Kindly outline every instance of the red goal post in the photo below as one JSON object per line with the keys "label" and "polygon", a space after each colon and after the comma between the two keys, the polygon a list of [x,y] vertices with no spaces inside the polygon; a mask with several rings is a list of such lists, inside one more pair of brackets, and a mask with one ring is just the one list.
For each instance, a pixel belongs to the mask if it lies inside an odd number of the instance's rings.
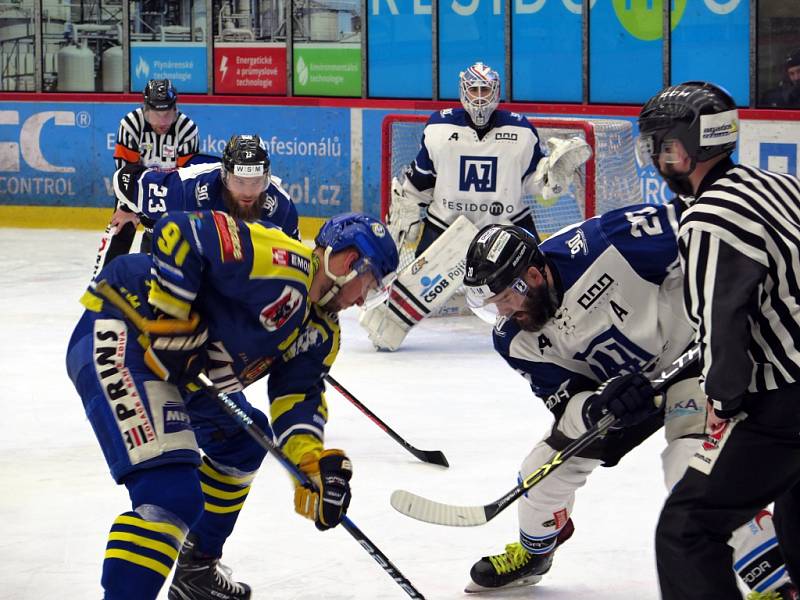
{"label": "red goal post", "polygon": [[[545,151],[545,141],[552,137],[566,138],[576,136],[583,137],[593,150],[592,156],[580,170],[579,176],[566,194],[553,201],[530,197],[522,200],[531,204],[540,234],[548,235],[570,224],[624,205],[641,202],[640,184],[634,157],[634,144],[631,121],[619,119],[530,118],[540,135],[540,141]],[[406,114],[389,114],[383,118],[381,150],[381,217],[385,221],[391,199],[391,180],[417,156],[423,128],[430,115]]]}

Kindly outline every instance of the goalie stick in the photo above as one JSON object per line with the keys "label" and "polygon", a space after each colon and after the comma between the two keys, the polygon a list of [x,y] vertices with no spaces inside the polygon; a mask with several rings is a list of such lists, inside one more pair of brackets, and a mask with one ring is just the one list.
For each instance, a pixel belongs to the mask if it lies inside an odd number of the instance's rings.
{"label": "goalie stick", "polygon": [[[318,488],[308,475],[299,469],[272,440],[238,405],[228,394],[217,389],[211,379],[205,374],[201,372],[195,383],[206,393],[218,401],[222,408],[263,448],[277,460],[303,486],[318,493]],[[411,598],[424,600],[424,597],[375,544],[345,515],[340,524]],[[159,330],[158,322],[148,319],[140,314],[111,286],[104,279],[95,285],[96,291],[122,311],[125,316],[142,332],[149,333]]]}
{"label": "goalie stick", "polygon": [[376,415],[334,378],[330,375],[326,375],[325,378],[338,392],[354,405],[380,428],[412,454],[421,461],[449,468],[449,464],[444,454],[438,450],[420,450],[409,443],[387,425]]}
{"label": "goalie stick", "polygon": [[[494,518],[531,488],[539,483],[568,459],[581,451],[617,423],[617,419],[609,412],[583,434],[562,450],[554,452],[544,464],[526,477],[511,490],[497,500],[488,504],[472,506],[461,506],[437,502],[404,490],[396,490],[392,493],[390,501],[393,508],[405,515],[428,523],[458,527],[478,526],[486,523]],[[674,361],[655,378],[650,380],[655,390],[661,390],[678,374],[700,357],[700,346],[698,344],[691,347]]]}

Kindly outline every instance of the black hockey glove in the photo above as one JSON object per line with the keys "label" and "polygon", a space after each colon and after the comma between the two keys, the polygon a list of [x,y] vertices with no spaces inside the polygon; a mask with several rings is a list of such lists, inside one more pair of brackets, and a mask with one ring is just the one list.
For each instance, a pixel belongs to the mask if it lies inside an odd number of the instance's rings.
{"label": "black hockey glove", "polygon": [[351,491],[349,483],[352,476],[352,466],[348,457],[340,449],[329,449],[322,452],[317,460],[312,453],[305,455],[298,466],[312,479],[319,489],[319,495],[298,484],[295,491],[295,511],[307,518],[313,519],[317,528],[322,531],[332,528],[339,524],[346,513],[351,499]]}
{"label": "black hockey glove", "polygon": [[198,315],[193,315],[191,320],[163,319],[156,320],[158,331],[149,333],[150,344],[145,352],[145,362],[152,371],[162,379],[177,385],[185,385],[194,381],[199,374],[205,370],[207,359],[206,349],[208,338],[208,330],[206,325],[201,323]]}
{"label": "black hockey glove", "polygon": [[657,407],[654,400],[657,394],[648,379],[639,373],[633,373],[612,378],[599,387],[596,393],[589,398],[584,408],[584,423],[590,428],[609,412],[620,420],[619,427],[628,427],[638,424],[656,411]]}

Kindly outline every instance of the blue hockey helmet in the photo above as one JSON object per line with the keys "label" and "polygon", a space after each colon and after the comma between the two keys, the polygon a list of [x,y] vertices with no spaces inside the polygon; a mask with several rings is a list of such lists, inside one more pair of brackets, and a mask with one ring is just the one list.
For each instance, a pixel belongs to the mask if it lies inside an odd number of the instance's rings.
{"label": "blue hockey helmet", "polygon": [[[346,282],[369,271],[374,277],[378,287],[365,301],[365,305],[369,308],[381,302],[385,299],[394,280],[399,264],[399,257],[397,247],[381,221],[360,213],[347,213],[330,218],[321,228],[315,239],[316,246],[325,249],[324,262],[325,273],[335,282],[333,291],[320,301],[323,306]],[[359,254],[359,258],[355,261],[349,274],[342,276],[336,276],[329,271],[328,264],[330,255],[353,247]]]}

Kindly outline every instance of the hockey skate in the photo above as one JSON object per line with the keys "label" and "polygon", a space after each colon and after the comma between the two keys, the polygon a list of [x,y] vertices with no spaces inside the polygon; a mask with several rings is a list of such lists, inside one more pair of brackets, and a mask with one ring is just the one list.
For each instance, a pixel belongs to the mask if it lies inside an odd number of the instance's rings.
{"label": "hockey skate", "polygon": [[800,600],[800,593],[796,587],[791,583],[787,583],[775,590],[763,592],[751,592],[747,595],[746,600]]}
{"label": "hockey skate", "polygon": [[184,543],[177,561],[175,572],[168,594],[168,600],[249,600],[251,596],[251,587],[243,583],[231,581],[231,569],[221,564],[218,558],[204,557],[195,550],[191,534]]}
{"label": "hockey skate", "polygon": [[558,535],[555,548],[550,552],[542,554],[533,554],[524,549],[519,542],[508,544],[504,553],[497,555],[484,557],[473,565],[470,574],[471,580],[464,590],[468,593],[490,592],[496,590],[537,584],[551,568],[555,551],[559,546],[570,538],[574,530],[573,521],[569,519],[564,527]]}

